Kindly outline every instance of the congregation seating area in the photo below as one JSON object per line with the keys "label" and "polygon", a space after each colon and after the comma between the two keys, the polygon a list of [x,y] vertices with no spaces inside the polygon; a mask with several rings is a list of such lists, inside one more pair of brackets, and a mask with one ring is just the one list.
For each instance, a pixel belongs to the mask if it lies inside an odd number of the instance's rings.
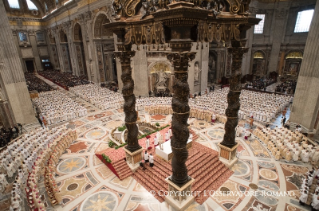
{"label": "congregation seating area", "polygon": [[305,163],[312,162],[316,164],[319,159],[319,146],[314,144],[315,143],[311,141],[301,133],[296,131],[294,132],[284,127],[280,128],[276,127],[276,128],[272,130],[269,128],[264,128],[262,129],[258,128],[253,131],[253,134],[263,142],[263,143],[268,149],[276,160],[284,159],[289,162],[294,162],[301,161]]}
{"label": "congregation seating area", "polygon": [[103,87],[99,87],[98,85],[94,84],[88,84],[84,85],[81,85],[70,88],[69,90],[77,96],[94,105],[102,110],[113,109],[117,109],[122,107],[124,103],[124,100],[122,94],[115,92]]}
{"label": "congregation seating area", "polygon": [[[11,143],[0,152],[0,192],[3,192],[7,188],[8,184],[6,177],[11,178],[16,175],[11,192],[11,205],[10,210],[22,210],[21,208],[26,206],[21,195],[24,191],[28,202],[27,206],[29,206],[30,210],[37,210],[41,211],[46,210],[43,199],[40,194],[39,184],[40,178],[43,176],[46,169],[48,159],[61,154],[69,145],[73,141],[77,138],[75,131],[72,131],[64,126],[60,126],[49,130],[40,128],[28,133],[22,135]],[[53,193],[56,201],[57,192],[49,192],[48,193],[50,200]],[[54,179],[52,176],[49,180],[49,184],[54,183]]]}
{"label": "congregation seating area", "polygon": [[319,177],[319,169],[311,168],[313,169],[309,170],[305,176],[302,181],[300,193],[300,197],[299,199],[301,203],[308,205],[312,205],[312,207],[318,207],[319,198],[318,200],[319,194],[319,185],[318,181]]}
{"label": "congregation seating area", "polygon": [[267,86],[269,86],[277,82],[276,81],[276,80],[271,78],[267,79],[268,78],[264,79],[266,78],[259,78],[261,79],[257,79],[251,82],[248,82],[245,87],[251,89],[261,90],[265,90]]}
{"label": "congregation seating area", "polygon": [[47,91],[51,91],[54,89],[46,83],[35,75],[36,74],[30,73],[25,73],[25,77],[27,85],[29,92],[32,91],[43,92]]}
{"label": "congregation seating area", "polygon": [[[284,110],[283,109],[293,100],[291,96],[280,95],[264,93],[246,90],[242,90],[240,97],[241,105],[239,112],[239,118],[244,119],[253,116],[254,120],[264,123],[268,123]],[[190,112],[190,117],[192,117],[210,122],[214,114],[217,120],[224,123],[226,121],[225,116],[225,112],[228,105],[227,100],[226,101],[229,88],[223,88],[195,98],[190,99],[189,104],[191,109]],[[173,98],[169,97],[147,97],[143,98],[138,98],[136,104],[137,110],[145,109],[151,115],[160,114],[165,115],[172,114],[171,102]]]}
{"label": "congregation seating area", "polygon": [[39,93],[39,97],[32,99],[33,102],[37,108],[41,121],[45,124],[49,125],[63,122],[87,115],[87,109],[77,103],[61,91],[56,90],[52,91]]}
{"label": "congregation seating area", "polygon": [[71,73],[62,73],[56,70],[45,70],[47,71],[38,72],[38,74],[51,81],[54,83],[55,83],[67,90],[71,87],[72,87],[85,84],[89,84],[90,82],[84,77],[83,76],[81,77],[76,76]]}
{"label": "congregation seating area", "polygon": [[297,82],[296,80],[287,80],[281,83],[282,84],[277,85],[275,90],[276,92],[290,94],[294,94],[296,88]]}

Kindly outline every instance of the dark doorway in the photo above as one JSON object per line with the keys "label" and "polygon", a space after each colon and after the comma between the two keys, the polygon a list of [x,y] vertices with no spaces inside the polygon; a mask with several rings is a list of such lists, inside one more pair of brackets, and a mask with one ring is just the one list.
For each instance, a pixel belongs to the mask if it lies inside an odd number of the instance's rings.
{"label": "dark doorway", "polygon": [[33,73],[35,71],[34,64],[33,60],[26,60],[25,62],[27,70],[27,72]]}

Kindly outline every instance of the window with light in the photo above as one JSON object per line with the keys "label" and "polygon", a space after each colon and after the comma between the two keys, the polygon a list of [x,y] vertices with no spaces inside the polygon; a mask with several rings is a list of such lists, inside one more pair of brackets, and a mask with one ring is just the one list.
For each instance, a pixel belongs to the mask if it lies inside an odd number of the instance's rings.
{"label": "window with light", "polygon": [[261,20],[258,25],[255,25],[254,32],[254,34],[263,34],[264,24],[265,18],[265,14],[258,14],[257,13],[256,18],[262,19]]}
{"label": "window with light", "polygon": [[20,8],[18,0],[8,0],[9,5],[11,8],[20,9]]}
{"label": "window with light", "polygon": [[30,0],[26,0],[28,7],[30,10],[38,10],[34,3]]}
{"label": "window with light", "polygon": [[314,11],[313,9],[309,10],[306,10],[299,12],[298,13],[295,27],[294,32],[295,33],[297,33],[308,32],[310,28],[311,22],[313,17]]}

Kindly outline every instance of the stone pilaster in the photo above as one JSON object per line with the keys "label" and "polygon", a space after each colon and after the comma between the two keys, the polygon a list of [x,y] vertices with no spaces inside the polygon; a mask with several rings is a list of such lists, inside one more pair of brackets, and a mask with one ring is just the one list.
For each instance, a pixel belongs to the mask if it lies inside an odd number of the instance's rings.
{"label": "stone pilaster", "polygon": [[15,123],[19,123],[23,124],[36,122],[36,120],[32,106],[29,93],[26,84],[22,67],[20,59],[18,55],[17,48],[14,42],[11,29],[9,23],[7,15],[2,0],[0,3],[0,26],[1,30],[0,37],[0,84],[4,95],[2,100],[7,100],[9,104],[11,114]]}
{"label": "stone pilaster", "polygon": [[[273,19],[274,21],[272,25],[272,29],[271,31],[272,37],[271,42],[272,40],[272,46],[269,63],[268,70],[267,74],[274,71],[278,72],[278,65],[279,61],[281,44],[283,43],[284,35],[285,37],[286,28],[288,17],[288,10],[290,2],[277,2],[278,7],[277,8],[273,15]],[[280,4],[281,8],[278,8]]]}
{"label": "stone pilaster", "polygon": [[319,97],[318,93],[319,87],[319,70],[318,72],[319,62],[318,58],[319,52],[319,0],[317,0],[316,6],[310,29],[309,31],[303,58],[299,75],[295,94],[292,109],[290,120],[292,122],[301,124],[307,131],[305,132],[313,132],[315,125],[316,119],[319,111]]}
{"label": "stone pilaster", "polygon": [[35,71],[41,71],[43,70],[39,54],[38,47],[37,48],[36,34],[34,30],[29,30],[28,33],[33,54],[35,62]]}

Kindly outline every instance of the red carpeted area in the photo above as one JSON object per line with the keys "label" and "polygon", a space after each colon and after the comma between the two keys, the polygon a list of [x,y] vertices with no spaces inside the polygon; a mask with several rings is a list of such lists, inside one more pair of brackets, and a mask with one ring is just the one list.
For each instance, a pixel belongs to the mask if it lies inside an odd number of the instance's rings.
{"label": "red carpeted area", "polygon": [[[192,187],[192,191],[198,191],[202,193],[196,196],[195,200],[200,204],[204,203],[208,198],[209,194],[204,194],[205,189],[207,193],[216,190],[234,173],[226,167],[223,163],[219,161],[219,157],[218,152],[200,144],[194,141],[199,137],[191,129],[190,131],[193,135],[193,141],[192,146],[189,150],[189,156],[186,164],[188,169],[188,173],[195,181]],[[104,162],[116,176],[118,176],[121,180],[131,176],[141,184],[147,191],[154,191],[158,193],[153,196],[161,202],[165,201],[165,197],[158,195],[159,191],[164,191],[168,190],[168,185],[165,180],[169,176],[172,174],[171,163],[166,161],[156,155],[153,168],[146,163],[144,171],[141,166],[134,174],[124,160],[125,156],[125,151],[121,148],[117,150],[112,148],[110,148],[96,153],[96,156]],[[156,133],[151,135],[150,142],[151,150],[150,148],[149,153],[154,153],[154,143],[153,139]],[[102,154],[108,155],[112,162],[112,163],[106,163],[102,158]],[[139,144],[145,149],[145,138],[139,140]],[[160,131],[163,136],[169,128],[166,128]]]}
{"label": "red carpeted area", "polygon": [[[200,204],[202,204],[208,199],[209,195],[208,193],[213,190],[216,190],[234,173],[226,167],[223,163],[219,161],[218,152],[193,141],[193,145],[189,151],[189,155],[188,159],[186,163],[188,169],[188,173],[191,177],[195,179],[192,187],[192,191],[198,191],[202,193],[195,197],[195,200]],[[141,167],[135,172],[133,176],[143,187],[149,191],[155,191],[155,197],[162,203],[165,199],[164,197],[159,195],[160,191],[164,191],[168,190],[168,185],[165,180],[168,176],[172,175],[171,164],[158,157],[155,157],[155,164],[152,168],[147,165],[144,171]],[[203,193],[206,189],[206,194]]]}

